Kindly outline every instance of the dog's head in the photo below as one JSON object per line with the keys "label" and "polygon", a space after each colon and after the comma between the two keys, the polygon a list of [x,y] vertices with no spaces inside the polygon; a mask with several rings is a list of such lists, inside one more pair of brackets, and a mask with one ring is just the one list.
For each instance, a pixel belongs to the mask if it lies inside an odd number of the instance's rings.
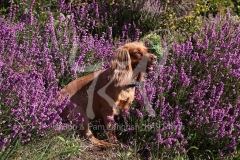
{"label": "dog's head", "polygon": [[157,56],[153,54],[149,53],[148,52],[147,48],[145,47],[143,43],[139,42],[132,42],[134,43],[129,43],[123,46],[129,49],[128,50],[131,60],[131,65],[133,70],[136,70],[140,72],[149,72],[153,70],[153,66],[157,63]]}
{"label": "dog's head", "polygon": [[[113,79],[119,86],[128,85],[135,76],[141,75],[141,77],[142,77],[142,72],[146,72],[145,73],[149,72],[153,70],[153,66],[157,63],[157,58],[154,54],[148,53],[147,49],[144,45],[143,43],[137,42],[132,42],[118,48],[111,62],[112,76]],[[141,81],[141,78],[137,79]]]}

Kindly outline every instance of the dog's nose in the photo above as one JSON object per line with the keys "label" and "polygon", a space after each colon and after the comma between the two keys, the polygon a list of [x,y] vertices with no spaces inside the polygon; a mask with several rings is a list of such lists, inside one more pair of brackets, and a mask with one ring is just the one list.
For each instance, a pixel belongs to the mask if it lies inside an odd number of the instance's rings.
{"label": "dog's nose", "polygon": [[153,61],[151,62],[156,62],[157,60],[157,56],[156,55],[152,55],[151,60]]}

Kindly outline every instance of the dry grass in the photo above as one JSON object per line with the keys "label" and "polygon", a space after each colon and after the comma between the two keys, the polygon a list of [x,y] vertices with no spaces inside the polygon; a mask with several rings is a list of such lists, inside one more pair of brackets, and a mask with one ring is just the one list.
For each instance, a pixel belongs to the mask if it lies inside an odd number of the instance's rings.
{"label": "dry grass", "polygon": [[85,139],[76,135],[72,130],[67,130],[58,135],[52,135],[51,137],[47,138],[34,139],[29,143],[24,145],[16,144],[15,148],[7,159],[16,160],[116,160],[139,159],[134,153],[129,150],[125,150],[123,147],[116,149],[112,148],[104,149],[95,146]]}

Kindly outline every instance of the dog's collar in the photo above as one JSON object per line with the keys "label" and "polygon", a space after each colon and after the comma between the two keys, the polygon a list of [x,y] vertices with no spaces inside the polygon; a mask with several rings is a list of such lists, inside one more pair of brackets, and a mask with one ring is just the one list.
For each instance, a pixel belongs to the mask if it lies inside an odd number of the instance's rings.
{"label": "dog's collar", "polygon": [[109,82],[111,80],[111,76],[108,76],[107,79]]}
{"label": "dog's collar", "polygon": [[128,86],[128,87],[132,87],[139,86],[143,83],[142,82],[134,80],[132,80]]}
{"label": "dog's collar", "polygon": [[[128,86],[128,87],[132,87],[139,86],[143,84],[144,83],[136,80],[132,80]],[[111,79],[111,77],[109,76],[107,78],[109,82]]]}

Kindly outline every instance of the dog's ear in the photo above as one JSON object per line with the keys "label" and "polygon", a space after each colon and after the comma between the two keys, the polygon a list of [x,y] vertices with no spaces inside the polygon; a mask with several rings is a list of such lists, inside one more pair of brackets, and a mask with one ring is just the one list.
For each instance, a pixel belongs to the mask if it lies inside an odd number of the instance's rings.
{"label": "dog's ear", "polygon": [[121,47],[117,49],[115,54],[112,60],[111,59],[110,67],[112,71],[112,78],[116,86],[122,86],[127,85],[131,82],[132,76],[132,71],[131,60],[128,49],[127,47]]}

